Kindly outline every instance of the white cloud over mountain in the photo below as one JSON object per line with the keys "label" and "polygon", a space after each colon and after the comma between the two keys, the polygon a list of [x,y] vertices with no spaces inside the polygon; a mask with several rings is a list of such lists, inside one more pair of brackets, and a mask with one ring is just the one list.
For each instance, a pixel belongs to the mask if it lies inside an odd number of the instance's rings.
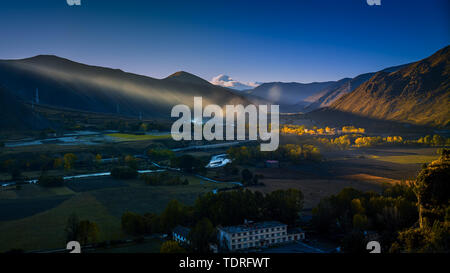
{"label": "white cloud over mountain", "polygon": [[211,82],[212,84],[230,88],[238,90],[243,90],[255,88],[261,84],[260,82],[245,82],[247,83],[237,81],[226,75],[222,74],[212,78]]}

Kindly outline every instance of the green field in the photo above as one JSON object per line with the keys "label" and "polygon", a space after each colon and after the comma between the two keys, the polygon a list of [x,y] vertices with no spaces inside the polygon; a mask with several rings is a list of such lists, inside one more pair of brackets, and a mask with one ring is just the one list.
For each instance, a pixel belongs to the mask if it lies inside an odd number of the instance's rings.
{"label": "green field", "polygon": [[[10,214],[22,211],[26,216],[0,222],[0,252],[12,249],[34,250],[45,249],[64,248],[65,236],[64,230],[68,219],[72,213],[76,213],[80,220],[90,220],[96,222],[100,231],[100,241],[122,239],[126,237],[122,232],[120,226],[121,216],[126,210],[140,213],[153,212],[158,213],[162,211],[170,200],[176,199],[185,204],[193,204],[198,195],[209,192],[215,189],[230,187],[226,184],[209,183],[189,175],[182,175],[182,179],[187,178],[190,185],[162,186],[149,186],[139,179],[118,181],[110,177],[92,178],[77,181],[76,183],[86,183],[82,190],[78,192],[71,190],[67,187],[51,189],[46,189],[36,185],[24,185],[21,190],[3,192],[0,196],[0,202],[10,209],[0,212],[0,216],[6,217]],[[154,244],[151,248],[145,243],[139,247],[153,250],[160,248]],[[51,201],[59,196],[64,197],[59,203]],[[36,206],[42,203],[43,209],[36,213]],[[93,182],[92,189],[89,189],[89,182]],[[104,187],[98,188],[99,183],[104,183]],[[124,249],[125,252],[130,252],[130,249]],[[116,249],[110,251],[121,251]]]}
{"label": "green field", "polygon": [[60,248],[64,248],[65,236],[64,230],[69,216],[73,213],[76,213],[80,219],[88,219],[97,223],[100,230],[100,240],[117,239],[121,237],[120,222],[118,218],[112,216],[105,207],[90,194],[84,193],[72,197],[56,207],[28,217],[16,220],[0,222],[0,251],[6,251],[13,248],[19,249],[30,250]]}
{"label": "green field", "polygon": [[411,155],[391,156],[378,156],[374,155],[370,156],[370,158],[378,160],[392,163],[403,164],[416,164],[429,163],[435,160],[440,156],[436,155],[422,155],[414,154],[416,155]]}

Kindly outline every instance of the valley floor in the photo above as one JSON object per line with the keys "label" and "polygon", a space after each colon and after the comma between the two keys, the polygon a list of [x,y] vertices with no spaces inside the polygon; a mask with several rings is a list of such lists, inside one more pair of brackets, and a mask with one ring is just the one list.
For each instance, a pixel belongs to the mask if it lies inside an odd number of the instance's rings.
{"label": "valley floor", "polygon": [[[64,247],[65,237],[64,231],[68,217],[75,212],[81,220],[88,220],[96,222],[100,228],[100,241],[122,239],[126,238],[121,229],[121,215],[127,211],[142,213],[152,212],[157,213],[162,211],[170,200],[175,199],[189,205],[193,204],[198,195],[230,186],[225,184],[208,183],[194,176],[186,176],[190,185],[164,186],[148,186],[141,179],[119,180],[108,177],[97,177],[80,179],[66,182],[65,187],[55,188],[44,188],[37,185],[23,185],[21,189],[0,190],[0,252],[14,249],[33,250],[59,248]],[[345,151],[323,152],[324,161],[318,163],[310,162],[292,165],[283,165],[279,168],[270,168],[250,166],[239,166],[250,169],[254,174],[260,174],[264,176],[259,181],[265,186],[253,186],[248,189],[266,193],[279,189],[298,188],[304,193],[304,208],[309,211],[323,198],[336,193],[346,187],[352,187],[360,190],[380,192],[385,186],[413,178],[424,163],[430,162],[438,157],[435,148],[412,147],[400,146],[351,149]],[[130,246],[108,251],[139,252],[154,252],[158,250],[158,244],[154,242],[134,246]],[[186,153],[207,158],[211,155],[225,153],[225,148],[212,150],[187,151]],[[220,171],[208,170],[206,176],[215,179],[224,178]],[[137,143],[138,150],[146,145]],[[38,148],[44,149],[45,145]]]}
{"label": "valley floor", "polygon": [[325,161],[318,163],[308,163],[278,168],[254,168],[253,171],[258,174],[262,174],[264,178],[259,180],[266,186],[253,186],[249,189],[266,193],[274,190],[294,188],[300,189],[305,197],[305,208],[310,209],[317,205],[321,198],[337,193],[346,187],[352,187],[359,190],[380,192],[385,187],[392,184],[413,179],[417,174],[423,163],[429,163],[439,157],[435,148],[421,148],[413,147],[409,148],[377,147],[324,153]]}

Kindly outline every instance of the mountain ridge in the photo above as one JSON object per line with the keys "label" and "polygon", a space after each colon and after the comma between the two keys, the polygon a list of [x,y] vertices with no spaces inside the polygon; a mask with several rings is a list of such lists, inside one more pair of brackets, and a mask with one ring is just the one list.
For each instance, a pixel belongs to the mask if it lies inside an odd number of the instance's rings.
{"label": "mountain ridge", "polygon": [[330,85],[334,83],[332,80],[327,82],[300,83],[294,82],[274,82],[264,83],[253,89],[244,91],[246,93],[272,102],[278,104],[293,104],[293,101],[297,102],[306,98],[316,93]]}
{"label": "mountain ridge", "polygon": [[192,107],[194,96],[203,96],[204,103],[221,105],[230,104],[249,104],[248,100],[227,88],[215,86],[195,75],[184,72],[175,73],[164,79],[158,79],[110,68],[83,64],[53,55],[40,55],[30,58],[15,60],[0,60],[0,83],[23,101],[30,102],[34,99],[36,89],[39,89],[40,104],[84,111],[90,111],[102,113],[116,113],[120,115],[139,117],[139,116],[165,118],[170,119],[170,112],[172,107],[177,104],[185,104]]}
{"label": "mountain ridge", "polygon": [[394,72],[386,71],[381,71],[376,73],[369,80],[362,84],[352,92],[343,96],[333,103],[329,108],[335,110],[357,114],[363,116],[387,120],[406,122],[416,124],[443,127],[449,127],[450,121],[450,45],[428,57],[416,62],[409,64]]}

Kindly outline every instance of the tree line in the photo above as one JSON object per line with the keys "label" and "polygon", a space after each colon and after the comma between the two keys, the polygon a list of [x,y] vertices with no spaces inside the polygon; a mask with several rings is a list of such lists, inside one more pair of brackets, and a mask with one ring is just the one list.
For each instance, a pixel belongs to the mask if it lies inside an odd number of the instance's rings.
{"label": "tree line", "polygon": [[342,242],[343,250],[347,252],[364,252],[367,241],[366,235],[368,231],[374,231],[378,236],[384,252],[450,252],[450,183],[450,150],[444,149],[439,159],[423,167],[415,180],[410,182],[396,185],[384,189],[381,194],[373,192],[363,192],[350,188],[343,189],[340,193],[323,199],[313,210],[312,224],[314,229],[323,234],[335,235],[340,234],[344,235]]}
{"label": "tree line", "polygon": [[303,207],[303,195],[301,191],[296,189],[282,190],[278,190],[268,194],[264,194],[241,189],[233,191],[205,194],[198,197],[192,206],[185,205],[176,200],[170,201],[162,213],[158,214],[152,213],[140,214],[132,212],[125,212],[122,216],[122,230],[127,234],[135,236],[141,236],[145,234],[160,233],[171,233],[172,229],[178,225],[191,227],[191,232],[190,237],[192,250],[202,252],[207,251],[208,244],[215,241],[214,231],[216,226],[221,225],[225,226],[242,224],[246,220],[262,221],[267,220],[276,220],[291,225],[296,224],[300,212]]}
{"label": "tree line", "polygon": [[320,149],[316,146],[308,144],[298,145],[300,144],[285,144],[280,146],[276,151],[262,152],[258,146],[250,146],[232,147],[227,150],[228,155],[238,164],[243,163],[257,163],[263,160],[277,160],[285,162],[297,163],[303,160],[307,160],[320,161],[321,159]]}

